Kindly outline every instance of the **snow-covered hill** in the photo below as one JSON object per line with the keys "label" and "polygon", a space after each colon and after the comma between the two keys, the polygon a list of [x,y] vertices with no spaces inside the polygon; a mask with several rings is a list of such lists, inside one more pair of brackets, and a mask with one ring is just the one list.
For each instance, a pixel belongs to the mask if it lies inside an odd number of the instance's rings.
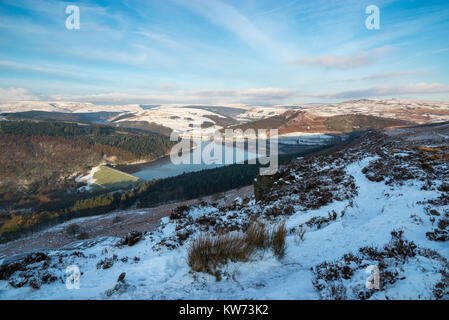
{"label": "snow-covered hill", "polygon": [[[136,232],[122,239],[108,237],[78,242],[59,250],[45,251],[4,259],[0,268],[0,299],[410,299],[445,299],[449,298],[449,174],[449,124],[415,128],[403,128],[385,133],[370,133],[336,151],[295,160],[273,176],[258,177],[255,187],[255,196],[243,199],[237,198],[233,204],[221,205],[211,202],[177,208],[170,217],[163,218],[157,230],[144,234]],[[200,234],[238,234],[244,231],[256,220],[270,228],[284,222],[287,230],[285,255],[277,255],[270,249],[255,251],[247,261],[230,261],[218,265],[213,274],[194,272],[189,265],[188,250]],[[68,290],[65,281],[73,271],[65,272],[69,265],[76,265],[81,270],[79,290]],[[378,287],[366,287],[367,281],[373,274],[379,277]]]}
{"label": "snow-covered hill", "polygon": [[263,107],[239,105],[228,105],[217,108],[231,109],[235,111],[236,117],[232,118],[223,115],[218,112],[208,111],[214,108],[210,106],[180,105],[158,105],[150,106],[134,104],[126,105],[96,105],[91,103],[79,102],[56,102],[34,101],[21,101],[19,102],[0,103],[0,113],[11,113],[35,111],[55,112],[64,113],[84,113],[107,112],[120,113],[108,120],[117,124],[124,122],[145,122],[160,125],[183,133],[192,131],[194,125],[198,126],[202,124],[207,124],[207,132],[213,132],[221,129],[227,124],[257,120],[284,113],[286,109],[282,107]]}
{"label": "snow-covered hill", "polygon": [[59,112],[66,113],[80,113],[105,112],[138,112],[143,111],[142,107],[136,104],[128,105],[96,105],[91,103],[81,102],[57,102],[35,101],[21,101],[19,102],[0,103],[0,113],[10,113],[34,111]]}
{"label": "snow-covered hill", "polygon": [[[73,113],[113,112],[118,114],[108,120],[112,123],[125,126],[130,123],[143,123],[154,124],[185,133],[193,134],[193,126],[201,124],[206,127],[209,134],[228,126],[265,119],[281,115],[285,115],[291,119],[279,128],[280,133],[315,134],[337,132],[326,127],[326,120],[330,117],[341,115],[355,115],[372,116],[405,121],[420,124],[435,123],[449,120],[449,102],[403,100],[393,99],[381,99],[365,100],[355,100],[334,104],[319,104],[300,106],[274,106],[224,105],[219,107],[196,105],[180,105],[176,104],[156,105],[95,105],[91,103],[79,102],[58,102],[28,101],[4,103],[0,103],[0,113],[8,113],[32,111],[39,111]],[[219,109],[228,111],[226,115],[221,114]],[[296,111],[297,117],[291,117]]]}
{"label": "snow-covered hill", "polygon": [[307,111],[318,116],[331,116],[347,114],[355,114],[368,115],[387,118],[410,121],[418,123],[433,123],[449,121],[449,102],[429,101],[394,99],[364,99],[360,100],[353,100],[335,104],[315,105],[309,105],[303,108]]}
{"label": "snow-covered hill", "polygon": [[131,121],[141,121],[158,124],[180,132],[185,132],[192,131],[194,127],[198,128],[202,124],[209,122],[212,126],[208,130],[218,130],[223,127],[215,125],[215,121],[209,117],[225,118],[225,117],[213,112],[202,109],[162,106],[136,113],[134,116],[125,118],[116,122]]}

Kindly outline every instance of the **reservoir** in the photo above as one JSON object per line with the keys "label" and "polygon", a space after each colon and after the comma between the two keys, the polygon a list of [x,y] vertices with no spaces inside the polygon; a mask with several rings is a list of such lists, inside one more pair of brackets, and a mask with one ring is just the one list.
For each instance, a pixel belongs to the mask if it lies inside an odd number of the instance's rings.
{"label": "reservoir", "polygon": [[[198,140],[193,141],[197,147],[190,152],[184,154],[179,158],[185,160],[180,164],[174,164],[171,160],[169,156],[150,163],[116,167],[120,170],[145,180],[150,181],[154,179],[161,179],[180,175],[184,173],[195,172],[219,167],[237,163],[236,156],[237,150],[239,153],[243,151],[244,155],[239,158],[239,163],[244,158],[245,162],[270,155],[268,150],[265,154],[258,155],[255,150],[248,151],[248,147],[240,148],[235,145],[231,147],[226,145],[221,145],[221,161],[218,163],[205,163],[203,157],[207,153],[205,149],[208,145],[210,150],[212,145],[219,146],[212,141]],[[280,137],[279,140],[278,150],[279,154],[299,154],[320,146],[331,145],[347,139],[344,135],[339,136],[333,135],[316,134],[312,135],[298,135],[293,134]],[[232,163],[225,161],[225,157],[229,156],[230,153],[232,156]],[[211,151],[210,153],[213,159],[215,155]],[[187,159],[191,162],[188,164],[185,163]],[[195,159],[201,159],[201,161],[192,161]],[[267,151],[270,145],[267,142]]]}
{"label": "reservoir", "polygon": [[[171,177],[179,175],[184,173],[200,171],[206,169],[210,169],[236,163],[236,149],[240,152],[244,149],[237,148],[235,145],[232,147],[224,145],[221,146],[221,160],[219,164],[215,163],[209,164],[204,162],[202,157],[205,147],[212,144],[215,142],[197,140],[193,142],[198,146],[190,152],[179,157],[179,159],[183,160],[181,164],[174,164],[169,157],[165,157],[156,161],[149,163],[137,165],[119,167],[119,169],[147,181]],[[258,158],[257,152],[249,152],[246,147],[244,150],[244,157],[245,161]],[[233,159],[232,163],[226,163],[225,160],[226,155],[228,155],[232,154]],[[201,159],[200,164],[198,161],[194,164],[193,159]],[[214,157],[213,151],[211,152],[212,159]],[[189,160],[190,164],[186,164],[187,160]]]}

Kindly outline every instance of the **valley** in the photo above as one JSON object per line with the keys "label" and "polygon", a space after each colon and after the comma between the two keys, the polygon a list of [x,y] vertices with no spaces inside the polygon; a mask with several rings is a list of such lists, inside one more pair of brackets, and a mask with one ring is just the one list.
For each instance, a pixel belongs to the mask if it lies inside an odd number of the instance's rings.
{"label": "valley", "polygon": [[[112,215],[73,221],[98,237],[66,244],[71,238],[57,239],[54,232],[64,233],[71,224],[65,224],[32,236],[34,242],[41,237],[42,244],[52,238],[59,241],[46,250],[41,249],[4,259],[0,268],[0,294],[3,298],[122,299],[404,299],[447,299],[449,292],[448,269],[448,197],[449,124],[437,124],[366,132],[352,141],[290,161],[273,176],[259,176],[251,188],[151,209],[117,211]],[[247,237],[258,229],[261,237],[265,237],[265,230],[286,230],[278,248],[261,243],[243,256],[224,256],[217,259],[204,247],[209,236],[216,241],[239,241]],[[75,264],[83,270],[80,290],[66,291],[64,270],[67,264]],[[366,288],[365,269],[371,265],[378,266],[380,281],[378,288]],[[15,245],[24,252],[33,247],[23,245],[27,242],[18,240],[14,243],[2,245],[0,249],[6,255]],[[201,260],[201,254],[206,254],[207,260]]]}
{"label": "valley", "polygon": [[[428,259],[433,278],[439,278],[438,268],[445,270],[446,253],[437,246],[447,241],[445,192],[448,155],[447,150],[448,126],[445,105],[413,103],[405,107],[400,103],[394,113],[389,100],[381,104],[363,100],[367,106],[378,105],[365,114],[358,113],[360,101],[329,107],[302,106],[282,108],[220,106],[173,106],[164,110],[159,106],[130,111],[123,106],[85,116],[82,108],[59,108],[57,113],[46,110],[3,113],[0,123],[0,141],[5,152],[0,155],[1,172],[0,255],[4,256],[0,269],[0,285],[6,276],[13,291],[1,292],[16,297],[29,285],[41,292],[47,287],[61,295],[57,283],[64,279],[60,272],[68,253],[71,261],[84,266],[89,280],[93,273],[108,273],[118,268],[130,274],[125,287],[117,291],[98,285],[91,298],[128,298],[145,296],[135,286],[134,272],[139,272],[142,258],[148,265],[155,259],[169,263],[174,256],[187,256],[187,265],[179,264],[172,270],[182,282],[166,284],[178,289],[172,292],[154,277],[151,286],[158,284],[173,299],[180,287],[190,298],[229,297],[216,291],[220,286],[236,294],[231,279],[238,277],[250,290],[239,298],[273,298],[268,292],[258,288],[260,281],[277,296],[276,285],[266,273],[263,266],[275,268],[275,278],[288,282],[291,277],[305,277],[303,282],[284,297],[307,299],[327,299],[372,297],[375,291],[359,291],[358,278],[352,277],[363,268],[362,259],[372,259],[388,264],[382,272],[390,273],[389,263],[373,256],[366,257],[366,244],[360,234],[358,243],[352,243],[339,232],[355,233],[354,223],[361,223],[361,229],[386,250],[402,250],[397,243],[413,243],[403,239],[404,234],[419,245],[440,252],[433,258],[414,251],[409,259]],[[203,126],[202,133],[207,135],[225,129],[279,129],[280,169],[272,176],[259,176],[260,164],[237,164],[222,166],[200,164],[198,168],[176,167],[168,161],[167,155],[175,142],[168,139],[173,130],[188,136],[195,134],[198,126]],[[285,228],[285,254],[275,247],[253,248],[243,258],[219,260],[211,265],[192,264],[189,249],[206,232],[211,237],[237,237],[235,241],[246,241],[254,222],[270,231],[269,238]],[[361,252],[351,252],[356,267],[346,276],[350,282],[326,276],[328,272],[341,273],[340,267],[346,260],[335,265],[319,258],[338,259],[338,255],[310,254],[320,242],[324,249],[331,233],[337,243]],[[50,262],[53,256],[61,257],[62,265],[55,264],[48,271],[50,282],[34,273],[20,261],[32,251],[45,255]],[[443,272],[438,286],[429,291],[421,287],[417,292],[428,297],[445,297],[448,284]],[[432,230],[427,222],[430,208],[426,203],[442,207],[438,210],[438,227]],[[245,270],[255,264],[267,280],[247,278]],[[425,119],[413,116],[414,108],[430,110]],[[385,283],[382,290],[395,299],[394,286]],[[382,216],[387,207],[394,211],[394,221]],[[105,257],[91,270],[92,260],[86,256]],[[197,288],[197,276],[206,284],[205,290]],[[128,249],[118,244],[130,242],[139,244]],[[161,291],[155,290],[149,298],[161,298]],[[304,265],[313,270],[309,273],[294,267]],[[380,232],[378,237],[368,230],[368,224]],[[195,148],[186,156],[190,158],[203,148]],[[193,279],[186,275],[190,267],[196,275]],[[24,265],[18,274],[11,265]],[[366,203],[381,201],[377,204],[367,210]],[[186,290],[182,283],[187,283],[197,289]],[[409,228],[418,228],[427,240]],[[347,253],[333,247],[334,251],[345,257]],[[404,198],[406,192],[412,192],[417,196]],[[398,283],[400,276],[395,276],[391,283]],[[126,255],[117,261],[120,250]],[[135,256],[132,263],[126,258],[131,255]],[[157,277],[166,278],[164,270]],[[416,208],[409,214],[405,208]],[[105,251],[117,252],[111,257]],[[207,144],[207,139],[196,143]]]}
{"label": "valley", "polygon": [[[250,179],[255,177],[255,166],[245,166],[236,171],[246,173],[230,184],[221,183],[222,187],[192,193],[184,182],[173,190],[167,189],[173,183],[163,182],[152,185],[152,179],[162,179],[195,172],[198,178],[202,175],[201,170],[216,168],[217,173],[228,169],[219,170],[217,165],[190,165],[174,166],[166,156],[175,142],[169,141],[169,136],[174,129],[182,135],[193,135],[202,125],[201,134],[206,137],[217,130],[232,129],[279,129],[279,152],[288,158],[324,148],[352,139],[365,131],[402,127],[449,119],[443,102],[389,100],[355,100],[334,105],[276,106],[270,107],[239,105],[207,106],[203,105],[132,105],[98,106],[87,103],[37,102],[23,102],[0,104],[0,143],[4,152],[1,156],[0,187],[1,235],[16,234],[22,230],[29,230],[63,216],[63,221],[74,216],[106,213],[116,208],[132,206],[135,202],[154,205],[169,201],[178,201],[250,184]],[[150,186],[158,196],[149,202],[136,195],[133,189],[146,189]],[[421,112],[425,109],[427,113],[426,119],[413,117],[414,112]],[[84,203],[82,212],[77,209],[80,201]],[[115,171],[112,167],[127,172],[132,176]],[[157,190],[161,188],[167,192],[163,197]],[[88,205],[86,201],[95,201]]]}
{"label": "valley", "polygon": [[[0,302],[13,312],[29,310],[35,318],[37,308],[16,308],[30,300],[59,300],[77,302],[97,300],[142,300],[130,308],[171,318],[226,318],[302,316],[307,300],[325,300],[310,303],[312,315],[328,300],[385,300],[382,304],[412,311],[421,305],[413,302],[404,308],[392,300],[449,300],[449,2],[420,0],[355,1],[257,0],[237,1],[228,0],[118,1],[2,0],[0,12]],[[99,316],[105,318],[107,313],[123,307],[111,302],[106,309],[99,303]],[[331,303],[348,314],[347,303]]]}

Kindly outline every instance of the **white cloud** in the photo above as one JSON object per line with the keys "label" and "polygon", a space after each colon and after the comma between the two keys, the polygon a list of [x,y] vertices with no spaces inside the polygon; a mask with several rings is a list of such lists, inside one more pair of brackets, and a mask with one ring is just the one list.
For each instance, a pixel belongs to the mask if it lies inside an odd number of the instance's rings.
{"label": "white cloud", "polygon": [[158,84],[158,87],[165,90],[171,90],[175,88],[175,85],[171,83],[162,83]]}
{"label": "white cloud", "polygon": [[17,88],[1,89],[0,87],[0,101],[2,102],[19,101],[24,101],[39,100],[39,97],[31,93],[26,89],[22,88]]}
{"label": "white cloud", "polygon": [[389,47],[380,47],[367,51],[361,52],[351,55],[344,56],[340,55],[322,55],[315,57],[310,56],[308,57],[301,57],[290,62],[293,63],[314,66],[319,66],[327,68],[340,69],[342,70],[358,68],[359,67],[373,64],[377,61],[389,51],[392,49]]}
{"label": "white cloud", "polygon": [[259,97],[268,98],[279,98],[281,99],[286,98],[295,94],[291,91],[285,89],[277,88],[259,88],[257,89],[253,89],[243,90],[240,94],[247,96]]}

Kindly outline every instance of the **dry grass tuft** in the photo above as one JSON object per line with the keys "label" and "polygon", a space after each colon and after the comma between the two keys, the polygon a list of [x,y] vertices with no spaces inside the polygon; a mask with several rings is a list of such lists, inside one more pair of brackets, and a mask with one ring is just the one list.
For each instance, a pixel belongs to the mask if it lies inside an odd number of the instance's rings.
{"label": "dry grass tuft", "polygon": [[285,239],[287,234],[287,230],[285,226],[285,222],[283,222],[273,230],[271,242],[272,242],[271,245],[274,253],[278,258],[282,258],[285,254],[286,244]]}
{"label": "dry grass tuft", "polygon": [[246,235],[245,239],[248,246],[257,249],[268,249],[270,245],[270,236],[269,232],[264,224],[256,220],[252,222],[246,231],[245,235]]}
{"label": "dry grass tuft", "polygon": [[270,232],[264,223],[257,221],[253,221],[249,226],[245,233],[229,233],[216,236],[208,233],[201,233],[196,239],[192,241],[188,249],[188,263],[192,270],[198,272],[203,272],[216,275],[218,281],[220,273],[218,267],[225,264],[230,261],[233,262],[247,262],[257,250],[265,250],[271,247],[274,253],[278,258],[282,258],[285,253],[285,238],[287,234],[284,222],[276,227]]}
{"label": "dry grass tuft", "polygon": [[203,272],[211,274],[216,274],[217,268],[218,265],[227,263],[229,260],[233,262],[240,261],[247,261],[249,253],[247,247],[244,236],[238,233],[230,233],[218,236],[213,236],[209,234],[202,233],[193,241],[188,249],[188,263],[192,270],[199,272]]}

